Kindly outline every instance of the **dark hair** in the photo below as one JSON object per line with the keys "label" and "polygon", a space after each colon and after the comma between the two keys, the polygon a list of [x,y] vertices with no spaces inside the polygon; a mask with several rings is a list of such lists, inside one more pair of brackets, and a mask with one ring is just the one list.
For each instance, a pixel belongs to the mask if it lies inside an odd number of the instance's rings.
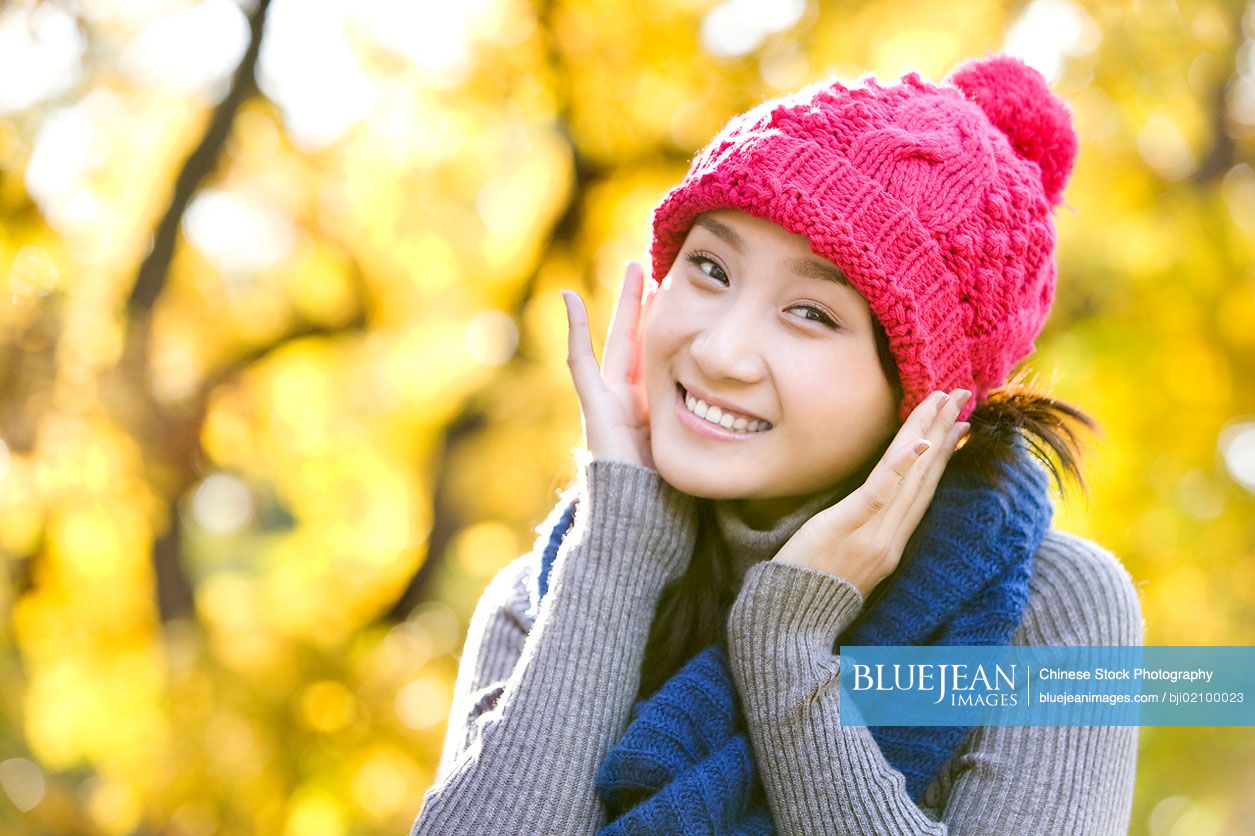
{"label": "dark hair", "polygon": [[[1080,446],[1077,427],[1097,431],[1097,423],[1077,407],[1045,395],[1021,372],[988,396],[970,415],[970,430],[946,467],[968,469],[996,483],[1002,472],[996,465],[1014,459],[1018,439],[1023,438],[1034,455],[1043,462],[1061,493],[1066,491],[1064,476],[1071,477],[1085,492],[1086,488],[1080,469]],[[697,499],[698,528],[695,551],[686,574],[666,588],[656,610],[646,648],[638,699],[649,697],[690,658],[713,643],[725,643],[725,620],[739,590],[734,586],[727,546],[715,517],[713,500]],[[903,389],[884,329],[873,317],[878,356],[898,403],[902,402]],[[843,496],[864,482],[889,445],[888,441],[851,477],[837,494]],[[894,580],[891,575],[874,590],[863,608],[865,615]]]}

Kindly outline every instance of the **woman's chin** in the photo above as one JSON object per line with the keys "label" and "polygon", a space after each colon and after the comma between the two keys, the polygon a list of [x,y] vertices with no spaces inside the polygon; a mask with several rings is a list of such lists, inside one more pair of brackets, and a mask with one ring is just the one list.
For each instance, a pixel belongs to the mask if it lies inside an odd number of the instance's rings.
{"label": "woman's chin", "polygon": [[715,500],[745,498],[749,486],[744,484],[742,480],[733,478],[731,474],[719,473],[707,464],[693,462],[691,457],[668,456],[667,452],[655,448],[652,452],[654,467],[663,480],[679,491],[698,498]]}

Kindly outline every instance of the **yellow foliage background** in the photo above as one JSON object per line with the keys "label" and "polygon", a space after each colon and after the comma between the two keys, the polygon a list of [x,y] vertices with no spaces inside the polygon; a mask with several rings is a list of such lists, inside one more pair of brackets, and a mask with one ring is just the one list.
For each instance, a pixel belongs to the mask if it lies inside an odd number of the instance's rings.
{"label": "yellow foliage background", "polygon": [[[1072,106],[1082,149],[1058,222],[1060,277],[1056,306],[1029,365],[1058,396],[1091,411],[1105,431],[1086,462],[1090,493],[1062,503],[1055,524],[1103,543],[1122,559],[1140,587],[1149,644],[1255,644],[1255,6],[1234,0],[968,2],[768,0],[369,2],[86,0],[0,5],[0,501],[0,831],[17,834],[380,834],[405,832],[434,774],[461,643],[474,602],[495,571],[524,550],[568,475],[581,424],[566,367],[561,287],[580,290],[602,335],[626,259],[644,257],[651,208],[728,116],[832,72],[851,84],[866,71],[891,80],[911,69],[938,80],[963,58],[1008,49],[1037,65]],[[1172,836],[1250,832],[1255,759],[1252,728],[1143,728],[1132,832]]]}

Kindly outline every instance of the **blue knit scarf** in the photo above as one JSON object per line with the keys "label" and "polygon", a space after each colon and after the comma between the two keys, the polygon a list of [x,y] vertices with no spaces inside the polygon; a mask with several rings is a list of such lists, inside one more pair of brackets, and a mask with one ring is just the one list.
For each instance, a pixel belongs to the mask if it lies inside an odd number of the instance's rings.
{"label": "blue knit scarf", "polygon": [[[1049,527],[1052,514],[1044,469],[1033,460],[1022,442],[999,487],[951,465],[944,473],[932,501],[885,592],[833,643],[837,645],[1008,645],[1026,607],[1031,560]],[[609,752],[596,778],[596,789],[611,821],[599,834],[775,834],[775,830],[723,646],[717,642],[694,656],[650,697],[635,704],[626,733]],[[905,776],[908,793],[918,803],[928,785],[965,740],[970,727],[870,727],[870,731],[888,762]],[[548,574],[576,510],[573,500],[558,520],[543,553],[533,600],[538,603],[548,589]]]}

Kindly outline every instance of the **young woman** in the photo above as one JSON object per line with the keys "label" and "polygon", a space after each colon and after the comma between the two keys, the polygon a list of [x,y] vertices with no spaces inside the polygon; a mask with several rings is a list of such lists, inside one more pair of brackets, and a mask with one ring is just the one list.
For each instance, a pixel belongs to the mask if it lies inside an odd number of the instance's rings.
{"label": "young woman", "polygon": [[1068,112],[1036,72],[1012,58],[994,57],[964,65],[942,86],[909,74],[892,86],[818,84],[733,118],[653,213],[653,283],[630,264],[599,368],[579,298],[565,293],[570,324],[569,364],[585,424],[577,480],[539,528],[536,549],[507,566],[486,589],[470,624],[437,781],[425,798],[412,834],[487,833],[1124,833],[1130,820],[1137,727],[871,728],[839,725],[839,645],[1140,645],[1143,627],[1135,588],[1116,558],[1094,543],[1052,529],[1046,474],[1078,476],[1073,427],[1094,425],[1082,412],[1007,378],[1034,346],[1055,292],[1053,209],[1059,202],[1077,150]]}

